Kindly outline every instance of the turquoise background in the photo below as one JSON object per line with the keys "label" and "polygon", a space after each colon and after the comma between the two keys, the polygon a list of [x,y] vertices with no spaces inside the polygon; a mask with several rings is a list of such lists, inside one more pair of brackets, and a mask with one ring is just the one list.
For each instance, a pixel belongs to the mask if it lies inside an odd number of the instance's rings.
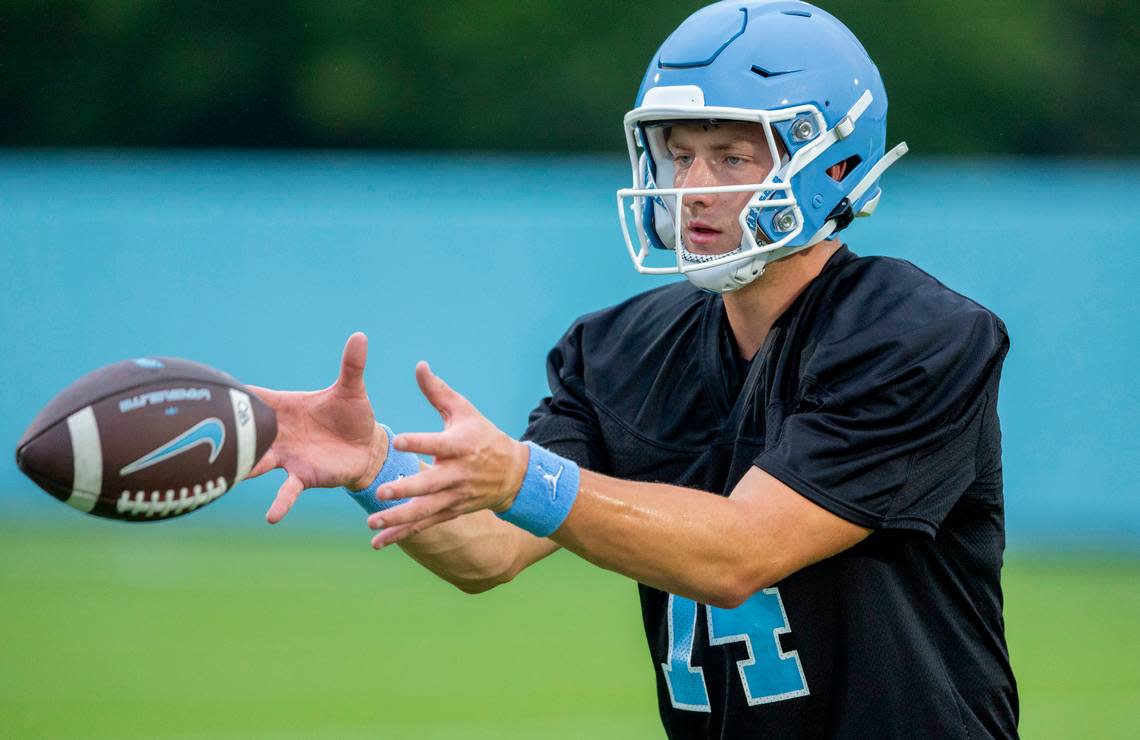
{"label": "turquoise background", "polygon": [[[0,517],[17,520],[87,522],[21,477],[10,452],[35,412],[65,385],[98,366],[138,355],[178,355],[211,364],[248,382],[280,388],[315,389],[334,380],[342,342],[354,330],[366,331],[372,342],[367,381],[379,416],[400,430],[436,429],[440,422],[413,384],[412,365],[422,357],[503,429],[518,435],[530,409],[545,392],[544,354],[574,318],[666,280],[639,276],[632,270],[617,225],[613,191],[628,181],[628,164],[618,157],[215,153],[9,152],[0,154],[0,433],[10,453],[0,467]],[[1140,258],[1131,240],[1140,227],[1140,167],[1135,163],[907,158],[887,175],[879,214],[852,227],[847,239],[856,253],[904,256],[1004,318],[1012,338],[1000,405],[1004,433],[1008,529],[1014,548],[1140,549],[1138,333],[1134,323]],[[193,517],[148,526],[258,529],[281,474],[249,482]],[[347,497],[334,493],[306,495],[285,525],[363,532],[359,511]]]}

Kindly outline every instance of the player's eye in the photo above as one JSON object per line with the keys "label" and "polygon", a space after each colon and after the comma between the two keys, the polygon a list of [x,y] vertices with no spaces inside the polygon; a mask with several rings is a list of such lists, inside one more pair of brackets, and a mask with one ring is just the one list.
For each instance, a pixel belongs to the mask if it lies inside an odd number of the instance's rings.
{"label": "player's eye", "polygon": [[688,167],[692,161],[692,156],[688,154],[676,153],[672,155],[672,160],[675,166]]}
{"label": "player's eye", "polygon": [[727,155],[724,160],[726,164],[733,167],[738,166],[745,164],[745,158],[734,155]]}

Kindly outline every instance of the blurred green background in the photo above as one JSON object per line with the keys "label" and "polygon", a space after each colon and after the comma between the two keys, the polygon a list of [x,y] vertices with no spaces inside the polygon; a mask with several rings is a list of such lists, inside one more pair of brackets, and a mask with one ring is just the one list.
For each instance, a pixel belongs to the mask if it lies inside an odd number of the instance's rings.
{"label": "blurred green background", "polygon": [[[653,681],[633,584],[560,552],[498,589],[472,598],[431,577],[398,551],[368,552],[366,535],[315,537],[305,530],[188,536],[175,526],[128,528],[61,517],[58,526],[20,531],[1,528],[3,667],[0,671],[0,734],[5,737],[120,738],[439,738],[628,739],[660,736]],[[1017,555],[1005,569],[1007,628],[1022,695],[1022,736],[1036,739],[1135,738],[1140,609],[1136,562],[1111,558]]]}
{"label": "blurred green background", "polygon": [[[681,19],[704,4],[690,0],[660,0],[651,4],[609,0],[465,0],[450,2],[262,0],[190,2],[165,0],[2,0],[0,9],[0,145],[34,146],[393,147],[421,149],[614,150],[621,148],[620,114],[629,108],[651,54]],[[892,140],[906,139],[915,152],[1109,155],[1140,152],[1135,130],[1140,111],[1136,90],[1140,75],[1140,4],[1123,0],[960,0],[953,2],[898,2],[894,0],[827,0],[818,4],[848,23],[882,69],[892,101]]]}
{"label": "blurred green background", "polygon": [[[35,410],[66,383],[97,365],[145,352],[189,355],[263,384],[310,388],[326,381],[344,335],[359,327],[385,339],[368,370],[378,408],[409,429],[435,424],[410,383],[411,362],[429,356],[494,420],[514,433],[542,390],[541,355],[574,316],[649,286],[629,270],[613,220],[612,190],[627,183],[620,123],[655,47],[700,2],[267,2],[160,2],[156,0],[0,0],[0,228],[0,332],[10,350],[0,357],[0,432],[12,443]],[[1140,699],[1140,504],[1137,495],[1134,294],[1140,260],[1129,244],[1137,229],[1140,5],[1102,0],[914,2],[840,0],[819,3],[849,24],[878,62],[891,95],[890,142],[906,139],[915,154],[889,175],[883,214],[854,230],[856,251],[909,257],[1007,318],[1013,338],[1002,405],[1012,543],[1004,576],[1007,628],[1026,738],[1132,738]],[[8,462],[0,481],[0,737],[187,738],[628,738],[661,736],[634,584],[561,552],[491,594],[469,597],[433,578],[396,550],[371,553],[359,515],[341,496],[315,494],[274,531],[259,522],[277,479],[256,481],[190,520],[137,528],[84,518],[33,489]],[[384,316],[394,303],[431,318],[404,329]],[[1057,240],[1056,219],[1067,207],[1084,231]],[[205,286],[228,299],[190,311],[186,301]],[[373,276],[384,299],[352,286],[357,272]],[[485,353],[485,337],[496,320],[511,328],[494,335],[502,352]],[[563,279],[542,287],[527,278],[554,265]],[[147,269],[165,275],[165,286],[132,279]],[[1099,246],[1076,260],[1073,241]],[[306,149],[254,154],[229,148]],[[446,236],[422,240],[424,223]]]}

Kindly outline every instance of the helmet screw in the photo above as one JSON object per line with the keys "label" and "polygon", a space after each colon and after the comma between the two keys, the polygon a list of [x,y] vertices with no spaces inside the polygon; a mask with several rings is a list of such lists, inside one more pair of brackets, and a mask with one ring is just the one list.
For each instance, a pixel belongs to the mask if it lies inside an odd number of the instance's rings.
{"label": "helmet screw", "polygon": [[791,129],[793,139],[798,142],[805,142],[815,137],[816,131],[813,121],[809,118],[798,118],[793,123]]}
{"label": "helmet screw", "polygon": [[815,194],[812,199],[812,203],[815,208],[820,208],[823,204],[823,196],[820,194]]}
{"label": "helmet screw", "polygon": [[781,232],[787,232],[791,231],[795,228],[797,221],[795,214],[791,209],[786,209],[776,215],[773,222],[776,229]]}

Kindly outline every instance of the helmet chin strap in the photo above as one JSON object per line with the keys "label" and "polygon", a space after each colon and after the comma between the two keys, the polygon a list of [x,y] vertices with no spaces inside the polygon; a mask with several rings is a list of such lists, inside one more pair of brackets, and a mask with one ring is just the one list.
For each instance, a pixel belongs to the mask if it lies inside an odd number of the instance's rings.
{"label": "helmet chin strap", "polygon": [[[883,156],[868,172],[864,177],[851,191],[848,197],[852,203],[856,203],[881,176],[885,171],[909,151],[907,142],[901,142]],[[855,216],[870,216],[874,211],[878,203],[878,195],[864,206]]]}
{"label": "helmet chin strap", "polygon": [[[684,273],[689,280],[698,287],[711,292],[722,293],[729,293],[748,285],[762,275],[767,264],[808,248],[827,237],[824,236],[809,244],[781,248],[757,255],[749,259],[720,264],[706,268],[693,270]],[[702,258],[707,261],[709,257],[723,258],[742,250],[742,247],[721,255],[694,255],[681,244],[682,260],[691,263],[699,262]],[[831,229],[826,227],[829,235]]]}

